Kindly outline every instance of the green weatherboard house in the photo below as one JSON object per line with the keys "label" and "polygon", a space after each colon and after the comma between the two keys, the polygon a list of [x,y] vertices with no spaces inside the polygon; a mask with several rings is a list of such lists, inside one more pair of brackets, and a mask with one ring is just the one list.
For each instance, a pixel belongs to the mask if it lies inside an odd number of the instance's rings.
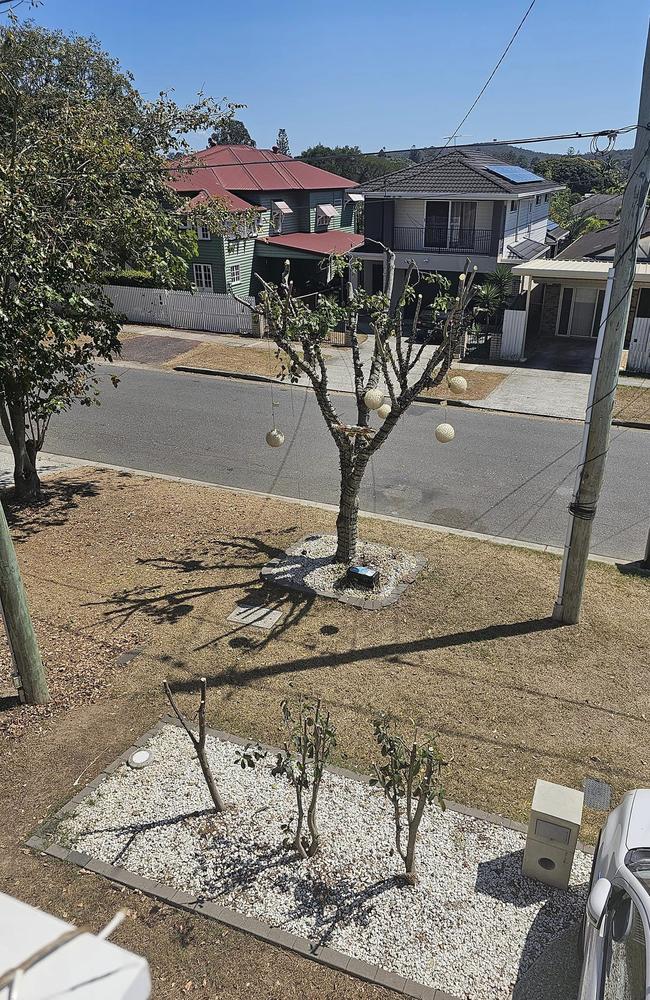
{"label": "green weatherboard house", "polygon": [[255,273],[272,282],[280,279],[284,260],[290,258],[294,287],[301,294],[323,289],[327,280],[327,260],[331,254],[348,252],[363,243],[363,236],[356,233],[357,210],[363,200],[355,182],[272,150],[232,145],[211,147],[196,154],[201,163],[170,182],[176,191],[190,196],[190,203],[210,197],[222,198],[234,213],[259,208],[258,221],[241,234],[231,237],[214,235],[201,226],[197,228],[198,256],[191,266],[190,280],[199,291],[224,293],[230,290],[239,295],[256,295],[260,288]]}

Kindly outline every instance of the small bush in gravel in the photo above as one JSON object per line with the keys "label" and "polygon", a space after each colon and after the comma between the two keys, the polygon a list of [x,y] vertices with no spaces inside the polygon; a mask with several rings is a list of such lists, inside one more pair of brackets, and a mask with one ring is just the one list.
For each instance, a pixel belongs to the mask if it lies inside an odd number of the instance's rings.
{"label": "small bush in gravel", "polygon": [[[441,772],[446,763],[438,750],[434,736],[428,735],[419,743],[417,727],[410,744],[394,731],[394,725],[390,717],[380,713],[373,722],[375,739],[386,762],[379,766],[375,765],[375,777],[370,780],[371,786],[379,786],[393,807],[394,813],[396,848],[405,865],[405,877],[408,884],[415,885],[417,880],[415,856],[418,831],[425,808],[436,802],[444,810],[444,789],[440,781]],[[405,828],[407,832],[406,843],[404,847]]]}
{"label": "small bush in gravel", "polygon": [[[298,714],[294,715],[287,700],[282,702],[283,719],[287,737],[272,770],[273,776],[282,775],[288,778],[296,793],[297,811],[295,834],[291,839],[291,821],[284,825],[288,843],[302,857],[313,857],[319,849],[320,837],[317,821],[318,794],[325,766],[336,745],[336,731],[330,720],[329,712],[324,714],[321,709],[321,699],[311,702],[300,697]],[[309,792],[309,801],[305,812],[305,798]],[[303,835],[305,818],[308,832]]]}
{"label": "small bush in gravel", "polygon": [[[325,765],[336,745],[336,729],[330,721],[330,715],[322,711],[320,698],[314,702],[300,697],[297,715],[293,713],[288,701],[284,700],[281,704],[286,735],[282,750],[278,753],[271,772],[272,776],[285,776],[295,789],[297,808],[295,831],[291,820],[281,825],[286,836],[285,844],[303,858],[313,857],[319,849],[320,839],[317,818],[318,796]],[[259,761],[268,755],[259,745],[248,744],[237,756],[236,761],[242,768],[254,768]]]}

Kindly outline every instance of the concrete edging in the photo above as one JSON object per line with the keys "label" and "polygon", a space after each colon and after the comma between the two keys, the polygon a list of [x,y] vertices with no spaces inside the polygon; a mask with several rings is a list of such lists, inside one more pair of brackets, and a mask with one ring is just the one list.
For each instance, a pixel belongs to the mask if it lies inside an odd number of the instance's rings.
{"label": "concrete edging", "polygon": [[[54,813],[25,843],[28,847],[49,857],[74,864],[91,873],[106,877],[111,881],[187,911],[217,920],[236,930],[248,933],[265,942],[294,952],[328,967],[417,1000],[459,1000],[449,994],[357,959],[329,947],[269,925],[260,920],[204,899],[198,895],[171,888],[157,881],[133,873],[124,868],[97,860],[82,852],[62,847],[53,840],[47,840],[48,831],[94,791],[136,751],[146,744],[169,724],[182,729],[180,721],[172,716],[164,716],[130,747],[111,762],[95,778]],[[525,834],[527,827],[517,821],[448,801],[447,809]],[[208,736],[245,747],[250,741],[220,730],[207,728]],[[370,777],[341,767],[329,766],[329,772],[366,784]],[[578,848],[593,855],[593,848],[579,841]],[[266,752],[275,753],[278,749],[265,744],[260,744]]]}

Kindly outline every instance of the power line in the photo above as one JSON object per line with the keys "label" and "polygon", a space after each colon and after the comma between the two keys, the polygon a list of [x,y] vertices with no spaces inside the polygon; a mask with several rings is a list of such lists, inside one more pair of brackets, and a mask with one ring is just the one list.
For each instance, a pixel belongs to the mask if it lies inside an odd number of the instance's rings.
{"label": "power line", "polygon": [[455,130],[448,139],[443,149],[457,136],[463,126],[487,89],[498,70],[532,10],[537,0],[531,0],[529,6],[515,30],[507,45],[475,99]]}

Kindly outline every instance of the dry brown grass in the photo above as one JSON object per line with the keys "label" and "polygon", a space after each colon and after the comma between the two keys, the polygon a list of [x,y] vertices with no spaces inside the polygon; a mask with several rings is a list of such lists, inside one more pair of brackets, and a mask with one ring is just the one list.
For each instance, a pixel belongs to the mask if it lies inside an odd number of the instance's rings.
{"label": "dry brown grass", "polygon": [[616,419],[635,423],[646,424],[650,423],[650,383],[648,387],[624,386],[619,385],[616,392],[613,416]]}
{"label": "dry brown grass", "polygon": [[460,396],[454,395],[447,387],[445,383],[432,389],[425,390],[422,396],[437,399],[483,400],[504,381],[507,375],[495,372],[471,371],[458,370],[451,374],[462,374],[468,381],[468,390]]}
{"label": "dry brown grass", "polygon": [[276,357],[277,350],[273,345],[265,346],[237,347],[206,342],[191,350],[182,353],[166,363],[165,367],[175,367],[179,365],[272,377],[279,378],[282,363],[287,363],[286,355],[280,351],[280,358]]}
{"label": "dry brown grass", "polygon": [[[167,676],[178,691],[181,708],[190,709],[198,676],[209,677],[209,722],[220,728],[276,744],[280,734],[279,700],[303,691],[324,697],[339,727],[340,760],[359,770],[368,769],[372,751],[369,718],[377,709],[393,710],[407,729],[412,721],[438,732],[444,751],[454,758],[448,774],[449,797],[524,820],[537,776],[579,787],[586,773],[611,782],[616,793],[650,781],[647,711],[650,582],[596,562],[589,567],[583,623],[573,628],[555,628],[548,619],[556,588],[560,561],[547,555],[375,520],[363,521],[364,537],[425,553],[430,563],[399,604],[378,613],[363,612],[329,600],[304,598],[260,585],[259,571],[270,556],[308,532],[333,529],[333,516],[326,511],[223,491],[88,469],[67,477],[67,490],[53,489],[48,502],[32,514],[15,515],[13,529],[35,620],[42,631],[50,622],[81,638],[79,660],[86,661],[91,639],[97,652],[135,636],[145,650],[126,667],[109,673],[96,701],[64,708],[3,747],[0,850],[1,888],[64,916],[97,924],[119,906],[129,905],[139,916],[119,931],[116,940],[147,955],[153,965],[156,998],[190,996],[236,998],[389,998],[384,993],[197,918],[188,918],[130,893],[118,894],[99,878],[20,852],[23,839],[58,804],[69,798],[82,771],[86,782],[166,712],[160,682]],[[269,634],[225,621],[236,601],[254,595],[282,610],[283,618]],[[592,838],[602,815],[586,811],[583,833]]]}

